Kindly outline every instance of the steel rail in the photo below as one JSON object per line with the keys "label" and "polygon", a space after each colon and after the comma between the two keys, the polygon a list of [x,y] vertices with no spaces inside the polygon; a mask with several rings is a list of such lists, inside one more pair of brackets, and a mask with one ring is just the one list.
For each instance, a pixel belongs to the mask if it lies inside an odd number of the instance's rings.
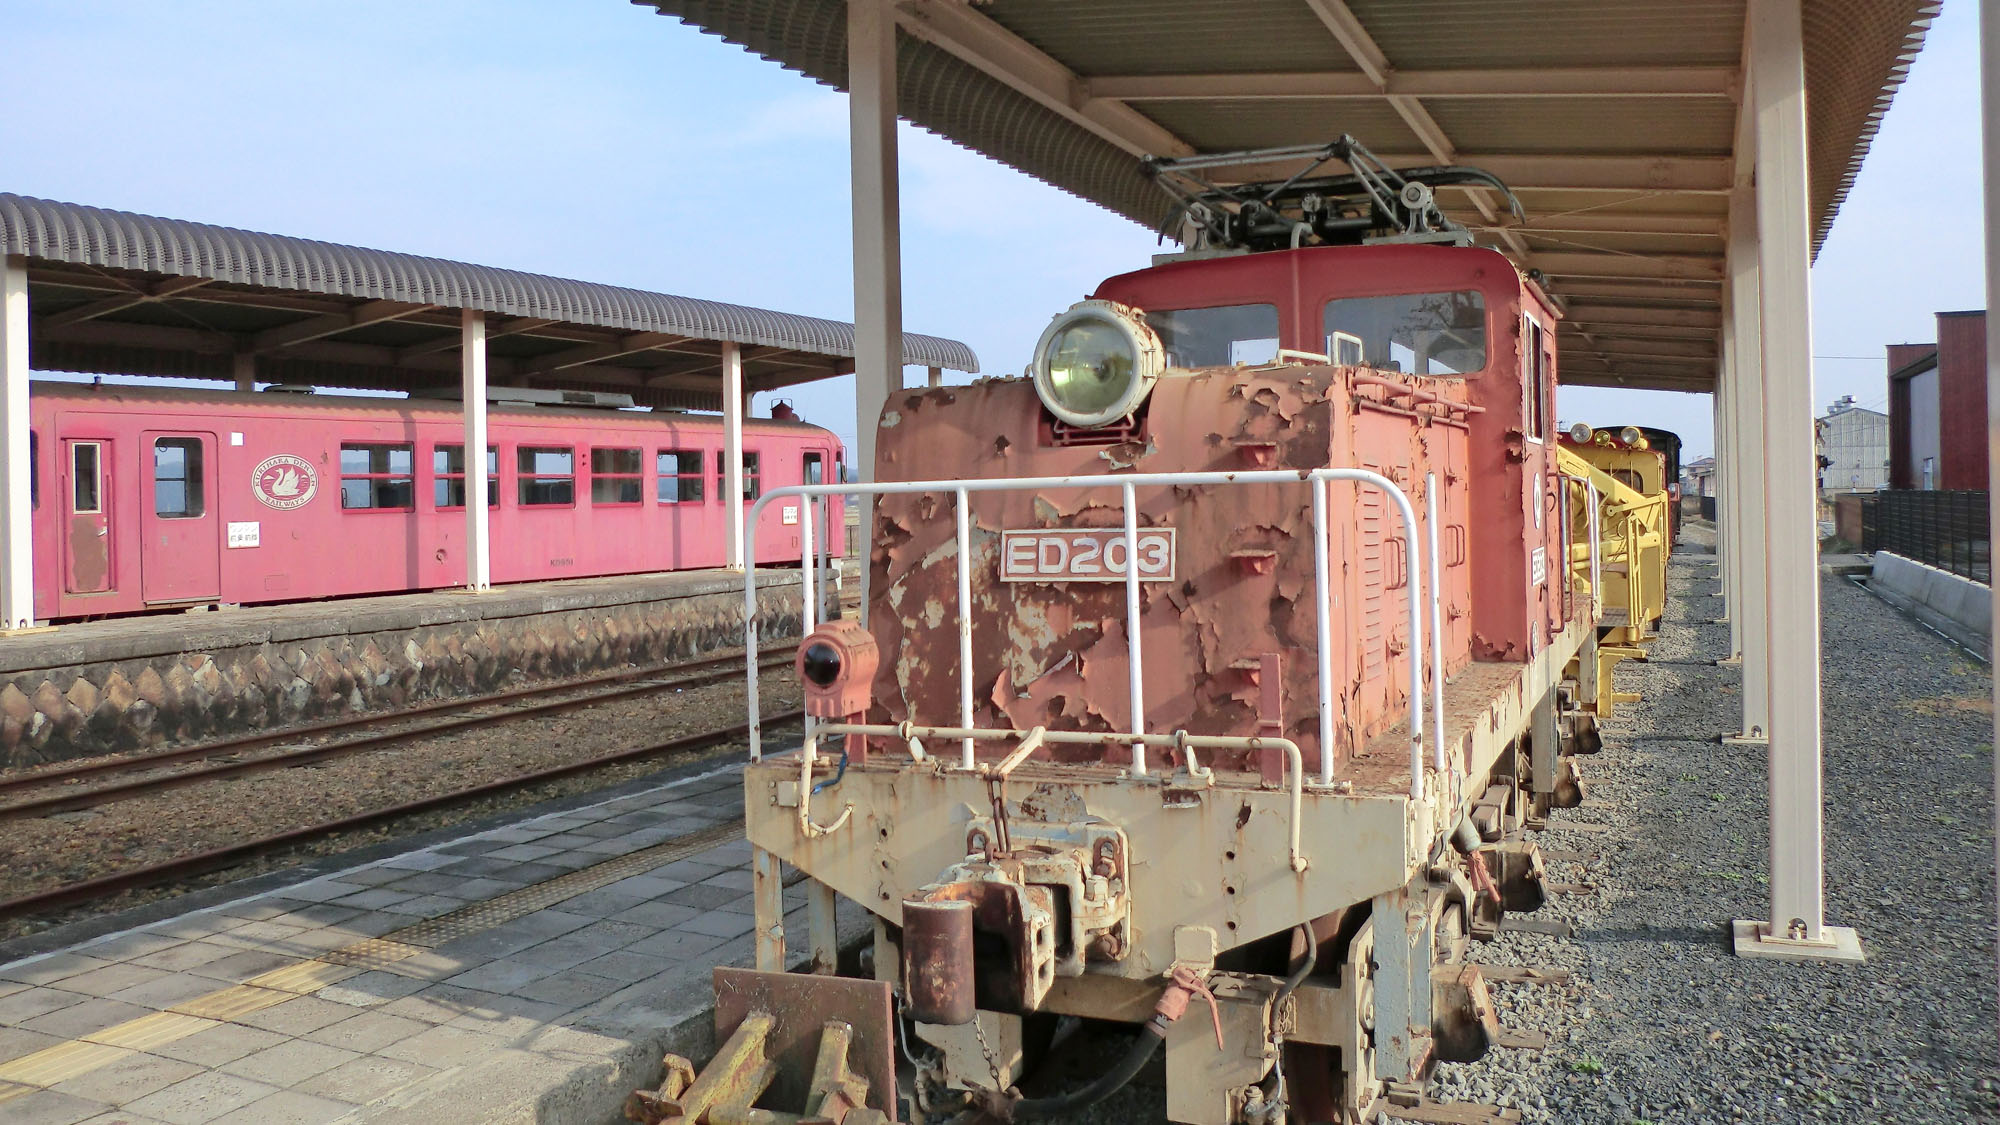
{"label": "steel rail", "polygon": [[[677,688],[705,685],[733,678],[736,656],[732,654],[703,664],[726,665],[668,680],[652,681],[575,698],[531,705],[487,715],[464,716],[408,730],[392,731],[242,761],[225,763],[162,776],[141,778],[78,792],[65,792],[0,806],[0,821],[47,815],[148,796],[196,784],[379,750],[437,735],[562,713]],[[760,667],[777,667],[789,662],[789,657],[760,660]],[[64,775],[52,773],[43,780],[60,780]]]}
{"label": "steel rail", "polygon": [[[747,737],[748,723],[686,736],[653,745],[624,750],[295,829],[264,837],[0,902],[0,921],[25,916],[229,867],[278,848],[545,782],[649,757],[684,753]],[[767,718],[771,725],[799,720],[804,713],[795,711]]]}
{"label": "steel rail", "polygon": [[[473,697],[443,699],[388,711],[349,716],[203,743],[196,746],[132,755],[0,780],[0,795],[50,784],[59,784],[104,773],[154,768],[255,749],[281,742],[294,741],[407,720],[429,714],[472,709],[663,674],[691,671],[741,661],[739,653],[609,672],[556,684],[531,685]],[[761,655],[774,656],[788,652],[792,646],[780,644],[761,648]]]}

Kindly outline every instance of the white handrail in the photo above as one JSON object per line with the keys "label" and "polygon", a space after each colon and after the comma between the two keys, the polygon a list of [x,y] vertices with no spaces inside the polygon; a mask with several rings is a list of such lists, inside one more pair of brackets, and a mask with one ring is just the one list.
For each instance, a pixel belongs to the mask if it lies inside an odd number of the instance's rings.
{"label": "white handrail", "polygon": [[[972,492],[1121,488],[1127,553],[1127,629],[1131,655],[1129,684],[1133,716],[1129,738],[1134,747],[1133,774],[1145,773],[1145,730],[1140,625],[1138,618],[1136,487],[1187,487],[1306,483],[1314,489],[1315,584],[1319,642],[1318,665],[1321,741],[1320,786],[1333,784],[1333,737],[1330,570],[1324,490],[1332,481],[1344,480],[1382,490],[1395,504],[1403,521],[1410,649],[1409,722],[1412,801],[1424,799],[1423,559],[1414,509],[1404,491],[1387,477],[1364,469],[1322,468],[1308,470],[1251,470],[1073,476],[795,485],[772,489],[755,500],[746,523],[745,580],[745,656],[750,756],[761,759],[761,726],[757,682],[756,530],[763,507],[777,499],[790,496],[813,498],[835,494],[876,496],[898,494],[949,493],[961,502],[956,534],[961,580],[961,709],[966,711],[972,682],[968,623],[970,527],[965,498]],[[1433,720],[1442,723],[1441,704],[1434,704]]]}
{"label": "white handrail", "polygon": [[[991,773],[1003,777],[1041,744],[1091,745],[1109,741],[1131,741],[1146,745],[1183,749],[1280,749],[1285,755],[1288,781],[1290,865],[1295,872],[1306,871],[1308,864],[1302,852],[1301,835],[1303,780],[1303,753],[1294,741],[1280,737],[1197,736],[1180,730],[1171,734],[1122,735],[1105,732],[1053,731],[1039,727],[1028,729],[923,726],[906,723],[894,725],[827,723],[806,740],[802,754],[799,821],[809,836],[832,832],[846,822],[845,812],[834,824],[821,828],[811,821],[807,807],[811,793],[810,777],[819,738],[852,735],[901,739],[907,743],[918,738],[1017,742],[1017,750]],[[1202,780],[1206,771],[1196,771],[1190,762],[1190,776]],[[975,771],[976,764],[959,767]]]}
{"label": "white handrail", "polygon": [[1436,474],[1426,473],[1426,524],[1429,559],[1430,605],[1430,638],[1432,673],[1432,718],[1434,749],[1434,765],[1441,777],[1447,768],[1447,752],[1445,742],[1444,701],[1445,669],[1442,617],[1442,592],[1438,538],[1438,505],[1436,497]]}

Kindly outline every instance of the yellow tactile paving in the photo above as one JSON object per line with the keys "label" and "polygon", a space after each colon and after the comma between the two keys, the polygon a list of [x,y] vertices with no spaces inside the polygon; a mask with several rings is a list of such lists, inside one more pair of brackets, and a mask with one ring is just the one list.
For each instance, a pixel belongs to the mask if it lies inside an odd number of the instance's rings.
{"label": "yellow tactile paving", "polygon": [[0,1066],[0,1082],[22,1085],[18,1093],[8,1092],[0,1096],[16,1097],[37,1087],[44,1088],[88,1072],[127,1056],[131,1049],[94,1042],[70,1041],[31,1054]]}
{"label": "yellow tactile paving", "polygon": [[742,836],[742,821],[735,821],[618,857],[415,924],[382,937],[366,939],[225,988],[22,1057],[0,1065],[0,1104],[113,1063],[131,1050],[155,1047],[320,989],[361,972],[403,961],[450,941],[486,930],[618,881],[727,843]]}
{"label": "yellow tactile paving", "polygon": [[117,1047],[144,1050],[179,1039],[216,1026],[217,1020],[171,1011],[161,1011],[101,1031],[82,1036],[81,1040]]}

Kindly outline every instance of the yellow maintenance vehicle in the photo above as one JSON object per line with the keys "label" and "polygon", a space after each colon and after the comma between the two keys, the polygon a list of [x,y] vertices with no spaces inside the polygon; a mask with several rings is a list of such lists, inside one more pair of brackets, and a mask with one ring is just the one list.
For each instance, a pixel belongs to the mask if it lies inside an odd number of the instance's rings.
{"label": "yellow maintenance vehicle", "polygon": [[1579,423],[1564,434],[1556,449],[1565,492],[1564,513],[1568,530],[1570,587],[1575,596],[1590,598],[1599,624],[1597,642],[1579,655],[1578,678],[1586,694],[1581,703],[1603,719],[1617,702],[1635,702],[1637,696],[1613,692],[1610,671],[1619,660],[1644,658],[1644,647],[1655,635],[1665,603],[1667,562],[1672,548],[1672,482],[1667,469],[1667,458],[1638,427],[1626,427],[1614,434]]}

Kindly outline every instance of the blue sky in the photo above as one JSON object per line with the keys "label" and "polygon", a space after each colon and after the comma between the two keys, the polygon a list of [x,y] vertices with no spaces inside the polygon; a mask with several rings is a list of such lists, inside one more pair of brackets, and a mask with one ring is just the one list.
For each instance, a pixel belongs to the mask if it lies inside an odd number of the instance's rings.
{"label": "blue sky", "polygon": [[[0,116],[0,190],[847,319],[852,315],[844,97],[676,22],[614,0],[290,0],[283,4],[245,0],[1,0],[17,112]],[[1817,403],[1848,393],[1870,406],[1884,401],[1882,345],[1933,338],[1932,312],[1982,306],[1976,5],[1948,1],[1814,270]],[[906,327],[969,341],[990,373],[1019,373],[1044,323],[1107,276],[1144,264],[1156,247],[1151,232],[908,126],[902,134]],[[1707,397],[1565,388],[1560,416],[1599,424],[1643,420],[1681,430],[1695,453],[1709,449]],[[851,387],[846,379],[788,393],[807,417],[851,433]]]}

